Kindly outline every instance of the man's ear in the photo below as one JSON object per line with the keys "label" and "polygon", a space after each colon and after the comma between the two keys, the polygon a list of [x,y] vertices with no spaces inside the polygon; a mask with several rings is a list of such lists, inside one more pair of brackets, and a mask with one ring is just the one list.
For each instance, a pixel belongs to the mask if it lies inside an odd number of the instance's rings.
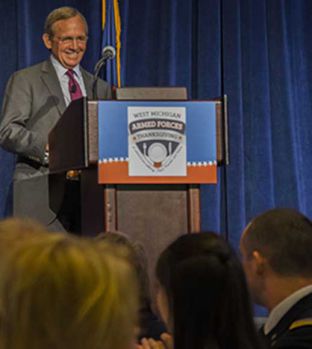
{"label": "man's ear", "polygon": [[52,42],[49,35],[46,33],[45,32],[42,36],[42,39],[46,48],[50,50],[52,47]]}
{"label": "man's ear", "polygon": [[254,266],[254,269],[257,274],[258,275],[260,276],[264,274],[267,269],[268,263],[267,259],[259,252],[260,251],[255,250],[252,253],[252,258]]}

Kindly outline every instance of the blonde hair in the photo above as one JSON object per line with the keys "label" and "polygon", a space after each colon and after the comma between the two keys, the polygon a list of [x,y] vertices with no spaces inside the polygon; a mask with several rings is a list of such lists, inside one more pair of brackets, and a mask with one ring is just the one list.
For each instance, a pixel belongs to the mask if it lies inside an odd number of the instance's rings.
{"label": "blonde hair", "polygon": [[46,232],[46,229],[39,223],[29,218],[22,218],[13,217],[0,220],[0,239],[8,239],[12,240],[18,236],[21,237],[27,237],[33,234],[42,233],[43,231]]}
{"label": "blonde hair", "polygon": [[12,218],[8,218],[0,221],[0,266],[3,260],[6,256],[6,254],[11,252],[14,248],[18,246],[22,243],[27,240],[28,241],[35,237],[47,234],[47,230],[42,225],[35,221],[27,218],[18,218],[14,217]]}
{"label": "blonde hair", "polygon": [[71,349],[101,349],[106,348],[125,349],[134,337],[134,327],[136,323],[137,301],[136,281],[132,269],[125,259],[121,250],[108,244],[105,255],[102,248],[98,249],[95,242],[74,238],[60,234],[51,233],[22,244],[11,253],[6,263],[0,272],[0,349]]}

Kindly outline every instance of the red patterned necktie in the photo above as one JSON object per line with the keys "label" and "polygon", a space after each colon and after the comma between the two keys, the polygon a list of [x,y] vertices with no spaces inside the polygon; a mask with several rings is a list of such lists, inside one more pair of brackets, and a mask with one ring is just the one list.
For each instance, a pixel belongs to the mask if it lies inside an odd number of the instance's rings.
{"label": "red patterned necktie", "polygon": [[80,98],[84,96],[83,95],[80,87],[76,79],[75,80],[74,72],[72,69],[68,69],[70,70],[67,70],[66,74],[69,78],[68,86],[70,95],[70,97],[72,101]]}

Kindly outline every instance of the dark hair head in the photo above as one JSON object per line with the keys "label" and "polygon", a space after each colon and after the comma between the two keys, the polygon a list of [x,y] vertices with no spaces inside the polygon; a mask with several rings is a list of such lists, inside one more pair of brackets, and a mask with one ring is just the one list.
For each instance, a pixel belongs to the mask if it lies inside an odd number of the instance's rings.
{"label": "dark hair head", "polygon": [[98,240],[107,241],[112,244],[122,246],[127,249],[127,252],[129,261],[134,268],[136,272],[138,278],[139,286],[140,300],[141,304],[145,303],[149,304],[151,300],[150,297],[149,280],[147,270],[147,259],[145,251],[143,247],[140,243],[132,241],[130,239],[127,235],[118,231],[113,232],[107,232],[101,233],[95,238]]}
{"label": "dark hair head", "polygon": [[242,243],[248,254],[255,250],[259,251],[262,255],[266,257],[271,267],[276,273],[286,276],[295,276],[312,277],[312,222],[305,216],[294,209],[280,208],[270,210],[256,217],[247,227],[242,240]]}
{"label": "dark hair head", "polygon": [[56,9],[49,13],[49,14],[46,19],[44,26],[44,33],[48,34],[50,38],[54,36],[53,29],[53,24],[60,20],[64,20],[72,18],[78,16],[81,18],[85,25],[86,33],[88,33],[88,27],[87,22],[84,16],[76,9],[72,7],[70,7],[64,6],[66,7],[61,7]]}
{"label": "dark hair head", "polygon": [[241,265],[235,254],[226,242],[215,233],[208,232],[204,233],[183,235],[175,241],[160,255],[156,269],[156,275],[159,282],[167,294],[173,334],[176,349],[231,348],[242,348],[246,349],[258,347],[256,334],[253,323],[250,302],[244,275]]}

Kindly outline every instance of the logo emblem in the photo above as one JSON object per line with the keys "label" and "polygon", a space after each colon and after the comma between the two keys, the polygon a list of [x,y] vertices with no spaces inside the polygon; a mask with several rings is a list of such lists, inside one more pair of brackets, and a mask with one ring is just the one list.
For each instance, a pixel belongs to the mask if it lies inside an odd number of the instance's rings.
{"label": "logo emblem", "polygon": [[[154,174],[165,175],[164,172],[168,171],[167,175],[181,175],[181,167],[186,166],[185,151],[185,131],[186,127],[185,120],[185,108],[161,107],[148,107],[148,109],[143,107],[136,107],[144,110],[136,112],[129,115],[129,122],[128,126],[130,159],[136,157],[135,164],[139,160],[146,170],[148,175]],[[171,166],[178,171],[174,174],[170,168]],[[184,159],[184,164],[179,162]],[[178,109],[183,109],[183,113]]]}

